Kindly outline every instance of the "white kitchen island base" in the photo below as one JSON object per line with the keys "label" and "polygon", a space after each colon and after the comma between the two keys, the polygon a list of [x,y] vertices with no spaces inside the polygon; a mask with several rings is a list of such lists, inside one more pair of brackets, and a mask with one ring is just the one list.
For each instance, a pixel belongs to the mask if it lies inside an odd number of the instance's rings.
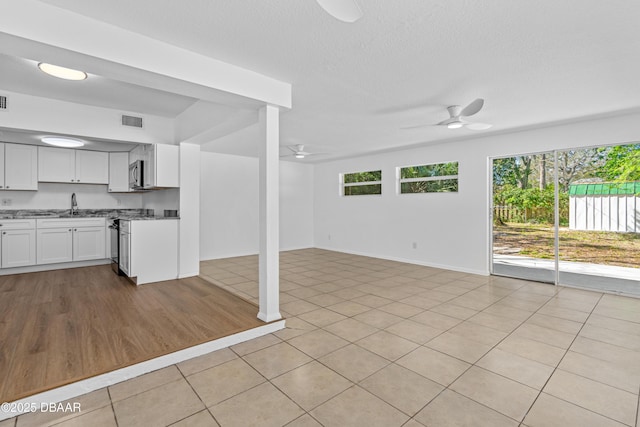
{"label": "white kitchen island base", "polygon": [[[178,230],[179,220],[175,219],[166,220],[141,220],[121,221],[121,231],[125,221],[130,223],[130,233],[128,237],[128,242],[121,237],[120,245],[121,269],[138,285],[155,282],[178,279]],[[128,259],[123,255],[123,245],[130,245],[125,250],[129,250]],[[123,268],[122,262],[130,264]]]}

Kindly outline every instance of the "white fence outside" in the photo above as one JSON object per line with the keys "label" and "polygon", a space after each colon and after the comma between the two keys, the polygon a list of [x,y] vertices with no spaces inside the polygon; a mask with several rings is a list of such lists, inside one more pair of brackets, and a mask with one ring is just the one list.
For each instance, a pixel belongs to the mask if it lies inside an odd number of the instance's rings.
{"label": "white fence outside", "polygon": [[640,233],[640,198],[636,195],[587,195],[573,196],[570,197],[569,218],[569,228],[575,230],[600,231],[629,232]]}

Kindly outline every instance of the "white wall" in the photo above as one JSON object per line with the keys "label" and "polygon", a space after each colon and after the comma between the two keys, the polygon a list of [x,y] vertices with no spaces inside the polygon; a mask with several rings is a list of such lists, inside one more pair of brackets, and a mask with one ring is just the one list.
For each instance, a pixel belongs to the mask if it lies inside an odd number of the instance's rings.
{"label": "white wall", "polygon": [[[504,156],[564,148],[634,142],[640,139],[640,113],[595,120],[467,140],[336,161],[315,165],[314,192],[314,223],[316,247],[482,274],[489,273],[489,157]],[[396,194],[396,167],[443,162],[459,161],[459,192],[403,195]],[[383,170],[383,194],[379,196],[340,197],[339,192],[339,173],[378,169]],[[412,242],[418,245],[413,250]]]}
{"label": "white wall", "polygon": [[280,250],[289,250],[314,247],[314,198],[313,193],[314,169],[312,165],[287,161],[280,161]]}
{"label": "white wall", "polygon": [[179,201],[180,194],[180,190],[176,188],[157,190],[142,193],[142,209],[153,209],[155,212],[155,216],[164,216],[164,209],[179,210],[180,200]]}
{"label": "white wall", "polygon": [[125,141],[148,143],[174,143],[174,124],[172,119],[149,115],[141,115],[144,119],[144,129],[121,126],[121,114],[139,115],[138,113],[91,106],[39,97],[2,90],[1,94],[9,96],[9,109],[0,116],[2,126],[8,128],[22,129]]}
{"label": "white wall", "polygon": [[52,183],[42,183],[38,184],[38,191],[0,191],[0,199],[11,199],[11,206],[2,206],[2,209],[70,209],[71,199],[71,194],[76,193],[78,209],[137,209],[142,206],[141,195],[137,193],[130,194],[124,193],[107,193],[107,185]]}
{"label": "white wall", "polygon": [[258,158],[253,158],[213,153],[201,152],[201,174],[200,197],[201,204],[200,227],[200,256],[202,260],[254,254],[258,253],[258,228],[259,224],[258,201]]}
{"label": "white wall", "polygon": [[[201,176],[200,255],[202,260],[254,254],[258,253],[259,236],[258,189],[258,159],[256,158],[206,152],[201,152]],[[281,161],[280,166],[280,249],[285,250],[313,247],[313,166]]]}

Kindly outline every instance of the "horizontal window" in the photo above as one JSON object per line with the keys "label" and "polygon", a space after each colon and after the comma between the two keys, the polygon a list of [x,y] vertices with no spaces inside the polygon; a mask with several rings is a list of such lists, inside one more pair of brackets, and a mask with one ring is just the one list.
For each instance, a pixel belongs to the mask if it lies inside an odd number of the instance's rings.
{"label": "horizontal window", "polygon": [[382,186],[381,187],[382,173],[381,170],[371,171],[342,174],[342,195],[346,196],[365,195],[377,195],[381,194]]}
{"label": "horizontal window", "polygon": [[400,194],[422,193],[443,192],[458,192],[458,162],[443,163],[426,165],[404,167],[400,168],[399,180]]}

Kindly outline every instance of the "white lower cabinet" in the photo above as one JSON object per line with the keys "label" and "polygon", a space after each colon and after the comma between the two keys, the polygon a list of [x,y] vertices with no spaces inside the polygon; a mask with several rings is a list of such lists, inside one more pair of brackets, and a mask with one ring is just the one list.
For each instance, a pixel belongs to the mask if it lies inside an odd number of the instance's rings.
{"label": "white lower cabinet", "polygon": [[37,230],[37,264],[45,264],[67,262],[73,261],[73,239],[72,228],[63,227],[65,228],[50,228]]}
{"label": "white lower cabinet", "polygon": [[6,268],[28,266],[35,265],[36,261],[36,240],[35,229],[17,230],[3,230],[1,236],[1,267]]}
{"label": "white lower cabinet", "polygon": [[73,261],[81,261],[106,258],[105,249],[105,227],[78,227],[73,229]]}
{"label": "white lower cabinet", "polygon": [[124,228],[121,220],[120,249],[120,267],[130,277],[135,277],[137,285],[160,281],[176,279],[178,275],[178,220],[160,220],[156,221],[132,220]]}
{"label": "white lower cabinet", "polygon": [[80,219],[43,219],[37,221],[37,264],[44,264],[101,259],[106,258],[105,227],[105,218],[82,218]]}
{"label": "white lower cabinet", "polygon": [[131,240],[130,227],[131,221],[120,221],[119,246],[119,266],[122,271],[128,276],[133,276],[131,268]]}

